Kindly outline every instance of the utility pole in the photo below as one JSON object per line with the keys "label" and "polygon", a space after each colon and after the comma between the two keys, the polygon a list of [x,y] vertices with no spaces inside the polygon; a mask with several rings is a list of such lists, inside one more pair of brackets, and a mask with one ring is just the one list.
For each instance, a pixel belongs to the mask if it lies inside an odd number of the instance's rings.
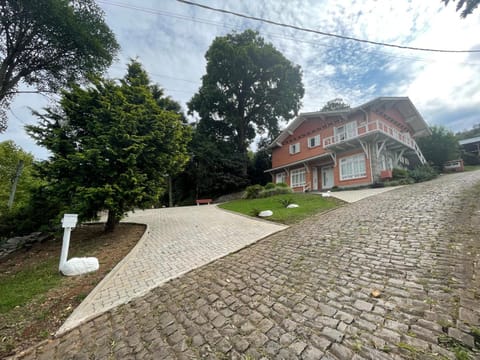
{"label": "utility pole", "polygon": [[9,199],[8,202],[8,208],[11,209],[13,205],[16,189],[22,170],[23,170],[24,162],[23,160],[19,160],[19,162],[17,166],[16,173],[12,183],[12,186]]}

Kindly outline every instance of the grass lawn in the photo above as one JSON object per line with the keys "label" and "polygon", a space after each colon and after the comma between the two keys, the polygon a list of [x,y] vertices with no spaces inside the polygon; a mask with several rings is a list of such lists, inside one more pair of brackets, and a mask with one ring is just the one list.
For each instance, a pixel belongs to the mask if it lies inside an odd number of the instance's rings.
{"label": "grass lawn", "polygon": [[471,171],[480,170],[480,165],[465,165],[464,168],[465,171]]}
{"label": "grass lawn", "polygon": [[[241,213],[247,215],[254,216],[258,211],[269,210],[273,212],[272,216],[265,219],[290,225],[300,221],[316,213],[324,211],[338,206],[343,202],[334,198],[324,198],[320,195],[314,194],[295,193],[291,194],[276,195],[271,197],[258,199],[244,199],[231,201],[218,206],[224,209]],[[282,205],[281,200],[291,200],[291,203],[299,204],[298,208],[287,209]]]}
{"label": "grass lawn", "polygon": [[50,337],[96,285],[136,244],[144,232],[145,227],[141,225],[120,224],[114,232],[105,234],[102,225],[83,225],[76,228],[72,233],[69,253],[70,257],[87,256],[95,256],[99,259],[100,269],[96,272],[74,277],[66,277],[59,274],[58,266],[62,242],[60,233],[58,238],[35,244],[30,250],[19,250],[0,259],[0,359],[13,355],[40,341]]}

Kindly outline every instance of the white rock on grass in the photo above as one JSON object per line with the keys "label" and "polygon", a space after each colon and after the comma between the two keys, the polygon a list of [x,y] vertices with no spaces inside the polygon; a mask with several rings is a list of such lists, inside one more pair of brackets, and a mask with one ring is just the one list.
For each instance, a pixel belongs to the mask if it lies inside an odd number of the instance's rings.
{"label": "white rock on grass", "polygon": [[322,193],[322,197],[330,197],[331,195],[330,191],[325,192],[327,193]]}
{"label": "white rock on grass", "polygon": [[270,210],[264,210],[266,211],[262,211],[257,215],[260,217],[268,217],[273,215],[273,212]]}
{"label": "white rock on grass", "polygon": [[289,208],[297,208],[300,206],[297,204],[290,204],[286,207]]}

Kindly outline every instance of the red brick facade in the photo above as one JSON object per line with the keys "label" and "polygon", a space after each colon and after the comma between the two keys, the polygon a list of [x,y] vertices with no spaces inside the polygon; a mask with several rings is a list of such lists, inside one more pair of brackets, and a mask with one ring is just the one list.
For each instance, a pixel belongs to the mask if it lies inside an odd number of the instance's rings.
{"label": "red brick facade", "polygon": [[[389,166],[400,166],[408,161],[403,159],[405,154],[411,155],[414,151],[423,163],[423,155],[419,154],[414,139],[415,131],[402,113],[418,115],[418,120],[414,125],[423,132],[430,131],[408,98],[379,98],[361,107],[342,111],[301,114],[271,145],[272,151],[272,168],[270,172],[275,183],[277,173],[286,173],[286,183],[292,187],[292,179],[303,184],[292,188],[296,191],[321,190],[333,187],[349,187],[371,184],[378,179],[380,172]],[[342,171],[346,172],[342,180]]]}

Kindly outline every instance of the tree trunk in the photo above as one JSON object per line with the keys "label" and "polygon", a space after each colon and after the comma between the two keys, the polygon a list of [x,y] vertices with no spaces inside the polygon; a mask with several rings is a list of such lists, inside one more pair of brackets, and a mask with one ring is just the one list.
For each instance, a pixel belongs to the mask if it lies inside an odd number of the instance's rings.
{"label": "tree trunk", "polygon": [[115,212],[111,210],[108,210],[108,216],[107,221],[105,227],[105,231],[106,233],[114,231],[116,226],[119,222],[119,217],[115,215]]}

